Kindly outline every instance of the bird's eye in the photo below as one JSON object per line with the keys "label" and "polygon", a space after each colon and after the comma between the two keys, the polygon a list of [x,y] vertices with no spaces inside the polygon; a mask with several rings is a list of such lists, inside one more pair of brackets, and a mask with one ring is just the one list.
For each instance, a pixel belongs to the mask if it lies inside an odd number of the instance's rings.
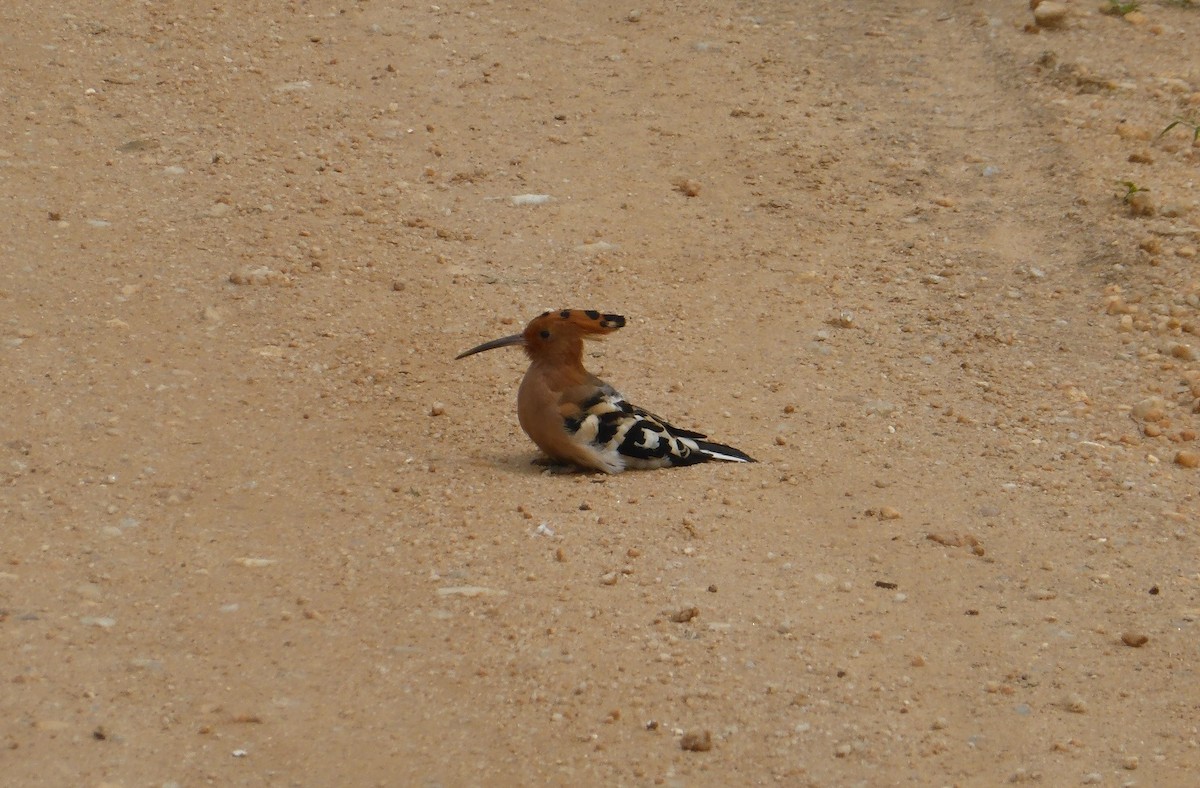
{"label": "bird's eye", "polygon": [[550,332],[547,330],[541,330],[539,336],[543,339],[550,339]]}

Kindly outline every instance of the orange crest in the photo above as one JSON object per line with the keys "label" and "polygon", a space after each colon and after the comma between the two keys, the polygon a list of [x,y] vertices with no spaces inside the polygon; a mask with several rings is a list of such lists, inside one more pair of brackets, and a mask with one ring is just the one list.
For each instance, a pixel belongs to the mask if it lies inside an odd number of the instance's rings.
{"label": "orange crest", "polygon": [[546,312],[530,322],[524,330],[523,335],[526,346],[532,355],[542,348],[565,341],[577,340],[592,336],[601,336],[612,332],[624,326],[626,321],[622,315],[606,314],[593,310],[577,310],[565,309],[560,311]]}

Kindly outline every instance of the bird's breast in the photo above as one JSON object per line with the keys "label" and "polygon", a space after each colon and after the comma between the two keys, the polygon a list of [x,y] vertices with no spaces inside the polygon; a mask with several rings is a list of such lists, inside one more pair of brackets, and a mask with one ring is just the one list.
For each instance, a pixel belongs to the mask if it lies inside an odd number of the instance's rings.
{"label": "bird's breast", "polygon": [[518,416],[521,427],[535,444],[552,458],[594,468],[597,462],[590,452],[571,437],[565,426],[565,419],[579,417],[580,407],[577,401],[580,387],[587,387],[584,383],[561,387],[561,382],[534,364],[527,372],[518,390]]}

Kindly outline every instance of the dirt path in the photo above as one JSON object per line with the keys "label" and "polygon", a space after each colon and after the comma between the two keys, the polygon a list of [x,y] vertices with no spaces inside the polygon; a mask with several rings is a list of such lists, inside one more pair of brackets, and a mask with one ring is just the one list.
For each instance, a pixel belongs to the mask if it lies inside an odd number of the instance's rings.
{"label": "dirt path", "polygon": [[[1197,411],[1199,406],[1196,151],[1189,126],[1155,137],[1172,120],[1200,113],[1200,10],[1163,1],[1123,19],[1074,2],[1064,30],[1030,30],[1027,5],[943,1],[921,9],[875,2],[649,4],[612,12],[603,4],[250,4],[233,11],[185,3],[20,5],[0,18],[0,176],[8,231],[1,234],[0,590],[2,771],[17,785],[863,784],[1186,784],[1197,771]],[[513,413],[521,354],[452,355],[557,306],[625,313],[630,325],[591,352],[587,365],[642,405],[753,453],[761,462],[609,477],[541,475]],[[550,195],[542,205],[512,205],[521,194]]]}

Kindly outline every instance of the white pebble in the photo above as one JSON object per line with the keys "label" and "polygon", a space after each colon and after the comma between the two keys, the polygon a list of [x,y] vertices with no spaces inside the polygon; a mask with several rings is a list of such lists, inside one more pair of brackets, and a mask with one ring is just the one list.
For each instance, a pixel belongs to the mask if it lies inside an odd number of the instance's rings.
{"label": "white pebble", "polygon": [[541,205],[552,201],[552,196],[545,194],[521,194],[510,197],[510,201],[514,206],[533,205]]}
{"label": "white pebble", "polygon": [[261,568],[276,564],[276,559],[249,557],[234,558],[233,563],[248,568]]}
{"label": "white pebble", "polygon": [[499,589],[495,589],[479,586],[460,586],[456,587],[445,587],[437,589],[437,594],[442,597],[453,596],[461,596],[469,598],[473,598],[482,596],[501,595],[507,595],[506,591]]}
{"label": "white pebble", "polygon": [[86,626],[95,626],[106,629],[115,626],[116,620],[110,617],[103,617],[85,616],[80,619],[80,623]]}

